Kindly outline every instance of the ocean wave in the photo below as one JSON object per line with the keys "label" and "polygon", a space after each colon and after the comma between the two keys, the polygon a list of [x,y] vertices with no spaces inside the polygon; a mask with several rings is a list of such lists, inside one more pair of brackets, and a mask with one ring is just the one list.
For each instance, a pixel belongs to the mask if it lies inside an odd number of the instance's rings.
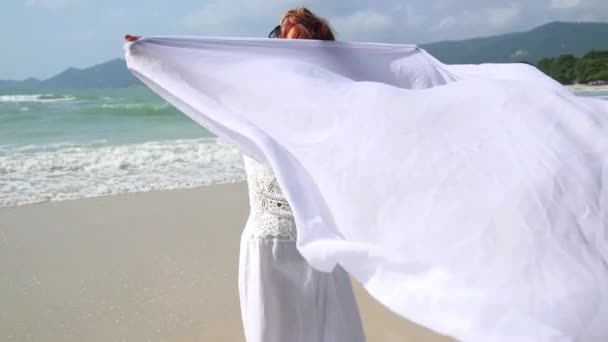
{"label": "ocean wave", "polygon": [[149,108],[157,110],[161,110],[169,107],[169,104],[167,103],[162,104],[158,105],[153,105],[142,103],[125,103],[121,104],[105,104],[101,105],[101,108],[120,109],[134,109]]}
{"label": "ocean wave", "polygon": [[30,95],[0,95],[0,103],[4,102],[5,103],[49,103],[71,101],[76,100],[76,97],[68,95],[41,94],[32,94]]}
{"label": "ocean wave", "polygon": [[117,115],[121,116],[156,115],[173,115],[178,114],[178,111],[172,106],[167,103],[160,104],[156,103],[105,103],[98,106],[92,106],[80,109],[80,113],[87,115]]}
{"label": "ocean wave", "polygon": [[0,147],[0,207],[18,205],[43,201],[73,199],[124,193],[166,189],[185,188],[211,184],[242,181],[244,177],[240,152],[231,146],[219,143],[214,139],[192,139],[145,143],[114,146],[99,142],[88,144],[60,144],[53,146]]}

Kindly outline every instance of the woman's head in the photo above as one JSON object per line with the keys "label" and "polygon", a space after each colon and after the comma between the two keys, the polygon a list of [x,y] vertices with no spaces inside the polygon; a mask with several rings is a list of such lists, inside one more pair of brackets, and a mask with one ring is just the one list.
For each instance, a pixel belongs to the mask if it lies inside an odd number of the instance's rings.
{"label": "woman's head", "polygon": [[275,33],[279,38],[298,39],[335,40],[335,38],[332,30],[327,20],[317,16],[309,10],[305,8],[297,8],[286,12],[281,20],[280,29]]}

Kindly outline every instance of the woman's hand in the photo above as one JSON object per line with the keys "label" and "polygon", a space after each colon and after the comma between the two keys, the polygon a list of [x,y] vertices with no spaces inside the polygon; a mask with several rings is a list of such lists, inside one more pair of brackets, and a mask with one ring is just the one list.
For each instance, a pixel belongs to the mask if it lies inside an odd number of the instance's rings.
{"label": "woman's hand", "polygon": [[133,42],[139,39],[140,38],[139,36],[135,36],[127,34],[125,37],[125,40],[128,42]]}

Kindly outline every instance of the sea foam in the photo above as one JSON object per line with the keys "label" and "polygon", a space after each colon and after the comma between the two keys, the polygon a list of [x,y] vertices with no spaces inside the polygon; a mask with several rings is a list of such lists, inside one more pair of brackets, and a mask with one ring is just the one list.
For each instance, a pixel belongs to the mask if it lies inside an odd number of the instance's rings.
{"label": "sea foam", "polygon": [[244,175],[240,152],[231,146],[220,143],[215,139],[190,139],[110,146],[103,141],[87,144],[60,144],[41,147],[32,145],[16,147],[0,146],[0,207],[18,205],[50,200],[64,200],[132,192],[192,187],[220,183],[235,182],[244,180]]}
{"label": "sea foam", "polygon": [[71,96],[59,96],[51,94],[33,94],[29,95],[0,95],[0,103],[48,103],[59,102],[72,101],[76,99],[75,97]]}

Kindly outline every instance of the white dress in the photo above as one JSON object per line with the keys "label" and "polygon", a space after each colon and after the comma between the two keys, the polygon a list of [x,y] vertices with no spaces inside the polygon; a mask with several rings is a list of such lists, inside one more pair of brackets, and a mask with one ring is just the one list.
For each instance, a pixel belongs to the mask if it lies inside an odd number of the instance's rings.
{"label": "white dress", "polygon": [[330,273],[320,272],[312,268],[296,249],[296,228],[289,204],[284,197],[271,170],[264,165],[248,157],[244,157],[244,161],[247,178],[251,211],[241,239],[239,274],[239,287],[242,319],[247,342],[357,342],[365,340],[358,309],[348,274],[339,266]]}

